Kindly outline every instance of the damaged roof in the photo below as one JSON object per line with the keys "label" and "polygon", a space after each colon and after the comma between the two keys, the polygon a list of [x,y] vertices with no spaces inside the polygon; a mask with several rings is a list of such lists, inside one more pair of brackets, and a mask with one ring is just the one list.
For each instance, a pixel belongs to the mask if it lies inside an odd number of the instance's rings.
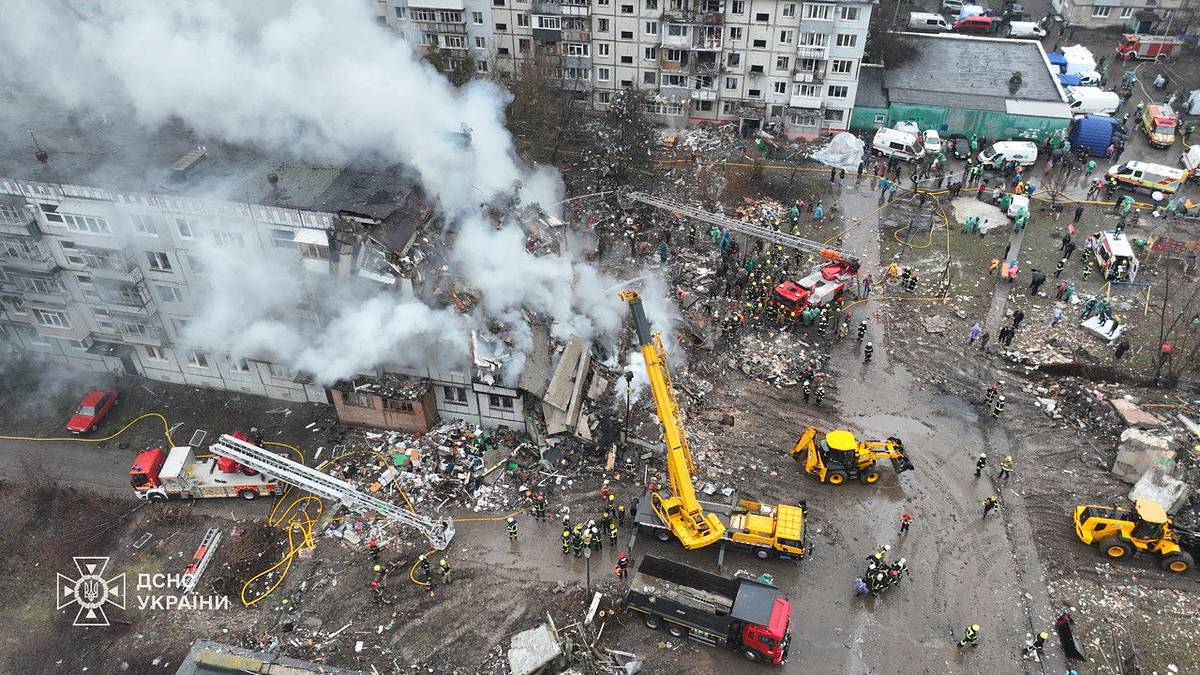
{"label": "damaged roof", "polygon": [[[50,183],[61,183],[142,193],[172,194],[328,212],[351,210],[382,220],[421,195],[419,185],[407,167],[357,160],[347,165],[316,159],[312,161],[272,155],[255,148],[235,145],[203,137],[179,121],[171,121],[151,131],[132,122],[133,115],[103,115],[81,109],[70,111],[51,108],[38,97],[15,93],[0,108],[0,124],[9,131],[0,141],[0,177]],[[35,153],[39,147],[49,155],[46,163],[39,162]],[[271,175],[278,177],[274,185],[268,180]]]}
{"label": "damaged roof", "polygon": [[[1064,98],[1041,47],[1037,42],[986,37],[903,33],[901,38],[910,55],[906,60],[887,67],[882,76],[887,98],[889,102],[1002,111],[1006,110],[1005,101],[1010,99],[1055,102],[1063,102]],[[1011,94],[1009,80],[1018,70],[1021,74],[1021,85]]]}
{"label": "damaged roof", "polygon": [[389,373],[378,376],[360,375],[350,380],[343,380],[336,383],[331,388],[344,392],[361,392],[378,393],[382,398],[407,400],[418,400],[430,391],[431,384],[428,379],[416,378],[405,375]]}

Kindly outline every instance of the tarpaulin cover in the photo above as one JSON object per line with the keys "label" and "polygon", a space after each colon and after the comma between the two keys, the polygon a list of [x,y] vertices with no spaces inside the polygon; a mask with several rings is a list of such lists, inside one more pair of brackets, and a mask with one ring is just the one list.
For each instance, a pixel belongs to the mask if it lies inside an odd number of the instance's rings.
{"label": "tarpaulin cover", "polygon": [[828,166],[851,170],[856,170],[864,155],[864,142],[854,135],[848,132],[841,132],[833,137],[828,145],[812,155],[814,159]]}

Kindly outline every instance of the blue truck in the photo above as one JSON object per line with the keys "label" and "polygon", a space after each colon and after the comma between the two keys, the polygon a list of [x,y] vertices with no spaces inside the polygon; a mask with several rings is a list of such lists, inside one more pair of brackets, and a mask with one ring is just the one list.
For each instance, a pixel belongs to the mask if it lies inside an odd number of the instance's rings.
{"label": "blue truck", "polygon": [[1068,138],[1073,147],[1084,147],[1092,157],[1104,157],[1109,146],[1113,143],[1115,135],[1119,134],[1121,129],[1118,119],[1103,115],[1090,114],[1076,119],[1071,122]]}

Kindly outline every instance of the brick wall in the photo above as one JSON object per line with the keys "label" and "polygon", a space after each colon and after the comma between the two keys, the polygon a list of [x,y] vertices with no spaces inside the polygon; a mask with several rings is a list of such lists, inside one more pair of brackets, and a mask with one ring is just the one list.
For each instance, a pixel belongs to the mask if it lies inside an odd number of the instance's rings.
{"label": "brick wall", "polygon": [[412,412],[384,409],[382,398],[377,393],[370,396],[371,407],[363,407],[346,403],[344,392],[331,388],[331,397],[339,420],[347,424],[402,431],[417,432],[426,432],[437,422],[436,407],[432,391],[427,393],[421,399],[413,401],[413,408]]}

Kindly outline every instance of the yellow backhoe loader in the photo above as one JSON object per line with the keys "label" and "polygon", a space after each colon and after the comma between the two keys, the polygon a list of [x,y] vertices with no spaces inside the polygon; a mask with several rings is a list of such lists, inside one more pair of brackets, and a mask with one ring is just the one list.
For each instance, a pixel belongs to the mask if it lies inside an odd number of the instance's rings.
{"label": "yellow backhoe loader", "polygon": [[857,441],[853,433],[844,429],[832,430],[819,440],[816,428],[810,425],[788,454],[798,461],[803,461],[807,473],[833,485],[841,485],[851,479],[857,479],[866,484],[874,484],[880,480],[881,474],[876,466],[877,460],[890,460],[897,474],[914,469],[914,465],[908,457],[902,442],[897,437],[891,437],[884,441]]}

